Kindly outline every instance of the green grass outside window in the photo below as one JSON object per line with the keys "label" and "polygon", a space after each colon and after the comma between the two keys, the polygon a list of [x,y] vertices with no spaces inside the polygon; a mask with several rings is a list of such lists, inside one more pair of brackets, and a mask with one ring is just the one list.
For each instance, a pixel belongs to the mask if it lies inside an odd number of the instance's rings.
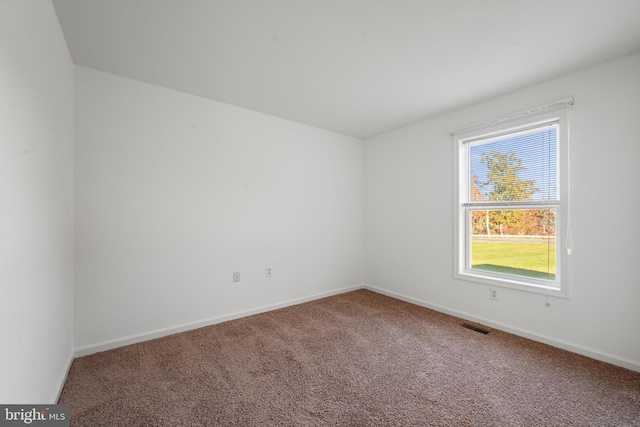
{"label": "green grass outside window", "polygon": [[492,241],[473,241],[471,267],[474,269],[535,278],[554,280],[556,271],[556,263],[555,242],[550,243],[544,242],[514,242]]}

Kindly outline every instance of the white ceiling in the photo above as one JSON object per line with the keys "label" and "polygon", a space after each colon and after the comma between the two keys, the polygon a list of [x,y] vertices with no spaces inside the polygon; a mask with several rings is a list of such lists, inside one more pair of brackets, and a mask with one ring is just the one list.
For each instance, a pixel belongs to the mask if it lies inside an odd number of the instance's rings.
{"label": "white ceiling", "polygon": [[360,138],[366,138],[640,49],[640,0],[79,0],[53,0],[74,63]]}

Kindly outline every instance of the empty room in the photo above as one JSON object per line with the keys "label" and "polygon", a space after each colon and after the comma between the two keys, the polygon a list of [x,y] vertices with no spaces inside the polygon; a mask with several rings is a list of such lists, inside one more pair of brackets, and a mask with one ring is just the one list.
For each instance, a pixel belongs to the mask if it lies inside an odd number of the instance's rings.
{"label": "empty room", "polygon": [[0,425],[143,426],[640,426],[640,0],[0,0]]}

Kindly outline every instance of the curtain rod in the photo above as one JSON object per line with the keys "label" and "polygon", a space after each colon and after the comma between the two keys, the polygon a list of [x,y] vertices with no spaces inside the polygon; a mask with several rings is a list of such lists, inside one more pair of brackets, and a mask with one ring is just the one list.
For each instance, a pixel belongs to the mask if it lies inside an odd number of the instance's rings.
{"label": "curtain rod", "polygon": [[501,117],[457,128],[449,132],[452,136],[460,132],[495,124],[504,121],[524,116],[546,110],[559,105],[574,105],[574,98],[570,96],[546,104],[506,116]]}

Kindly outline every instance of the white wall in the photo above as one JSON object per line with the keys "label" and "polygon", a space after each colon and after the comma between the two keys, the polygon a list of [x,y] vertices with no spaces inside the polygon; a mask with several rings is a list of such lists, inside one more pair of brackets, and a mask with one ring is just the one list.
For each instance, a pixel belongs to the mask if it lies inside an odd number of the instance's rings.
{"label": "white wall", "polygon": [[73,354],[73,212],[73,65],[51,2],[36,0],[2,0],[0,4],[0,403],[51,403],[56,400]]}
{"label": "white wall", "polygon": [[[640,371],[640,222],[638,218],[640,205],[640,54],[634,54],[506,95],[370,139],[365,146],[365,283],[384,292],[534,338]],[[490,301],[487,286],[453,279],[454,180],[451,129],[512,113],[568,96],[575,96],[571,127],[572,212],[574,242],[569,299],[551,299],[551,307],[545,307],[545,296],[501,288],[501,301]]]}
{"label": "white wall", "polygon": [[[76,346],[82,354],[205,323],[362,284],[363,202],[363,142],[356,139],[82,67],[76,67]],[[232,271],[241,271],[241,283],[232,284]],[[265,266],[273,267],[273,277],[265,278]]]}

